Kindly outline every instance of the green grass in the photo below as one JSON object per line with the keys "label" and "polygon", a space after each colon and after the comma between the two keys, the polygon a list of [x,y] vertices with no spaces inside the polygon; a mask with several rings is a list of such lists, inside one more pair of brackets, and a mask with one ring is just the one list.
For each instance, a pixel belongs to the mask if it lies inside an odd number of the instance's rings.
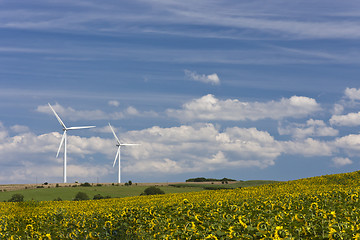
{"label": "green grass", "polygon": [[[0,201],[6,201],[10,199],[12,195],[18,193],[24,195],[24,201],[34,200],[37,201],[51,201],[59,197],[63,200],[73,200],[75,196],[78,192],[84,192],[88,195],[90,199],[93,199],[94,195],[100,194],[104,197],[109,195],[113,198],[118,198],[134,196],[139,196],[148,186],[137,186],[135,185],[129,186],[105,185],[107,186],[77,187],[60,187],[44,188],[26,189],[11,191],[0,192]],[[193,184],[190,183],[176,184],[169,186],[157,186],[167,194],[171,193],[194,192],[215,189],[247,187],[273,183],[277,181],[259,180],[252,180],[226,184],[211,184],[207,183]]]}
{"label": "green grass", "polygon": [[[103,196],[110,196],[113,198],[117,198],[133,196],[139,196],[148,186],[114,186],[104,186],[82,187],[69,187],[47,188],[26,189],[13,191],[0,192],[0,201],[6,201],[10,199],[12,195],[18,193],[24,195],[24,201],[34,200],[37,201],[51,201],[59,197],[63,200],[72,200],[78,192],[85,192],[91,200],[96,194],[100,194]],[[205,189],[199,187],[177,188],[168,186],[157,186],[166,193],[173,193],[188,192],[201,191]]]}

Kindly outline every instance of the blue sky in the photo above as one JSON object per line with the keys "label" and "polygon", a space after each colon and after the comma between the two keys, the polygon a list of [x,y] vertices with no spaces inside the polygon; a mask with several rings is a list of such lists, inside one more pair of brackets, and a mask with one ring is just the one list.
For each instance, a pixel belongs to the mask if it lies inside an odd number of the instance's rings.
{"label": "blue sky", "polygon": [[53,106],[67,126],[96,125],[95,129],[70,131],[68,141],[68,182],[117,182],[117,171],[112,165],[116,152],[115,141],[108,126],[110,121],[122,141],[141,143],[140,146],[124,148],[122,152],[122,181],[145,182],[175,182],[194,177],[227,177],[240,180],[261,179],[286,180],[358,170],[360,157],[360,67],[360,3],[356,1],[267,1],[189,1],[155,0],[109,1],[0,1],[0,184],[11,183],[62,182],[62,155],[55,157],[61,139],[62,129],[46,103]]}

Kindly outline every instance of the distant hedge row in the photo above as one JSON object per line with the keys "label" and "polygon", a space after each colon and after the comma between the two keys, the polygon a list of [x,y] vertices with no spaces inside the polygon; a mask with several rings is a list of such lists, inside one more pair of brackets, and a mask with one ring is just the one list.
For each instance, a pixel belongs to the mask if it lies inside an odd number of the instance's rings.
{"label": "distant hedge row", "polygon": [[211,178],[197,177],[199,178],[191,178],[186,180],[186,182],[222,182],[237,181],[237,180],[226,178],[219,179]]}

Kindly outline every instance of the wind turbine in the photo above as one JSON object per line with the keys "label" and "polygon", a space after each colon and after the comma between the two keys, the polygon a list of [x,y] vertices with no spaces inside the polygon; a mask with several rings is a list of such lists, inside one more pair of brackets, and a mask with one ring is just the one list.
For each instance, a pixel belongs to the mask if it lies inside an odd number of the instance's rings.
{"label": "wind turbine", "polygon": [[117,158],[118,160],[118,183],[121,183],[121,167],[120,169],[121,163],[120,165],[121,159],[121,147],[124,146],[130,146],[141,145],[139,144],[125,143],[121,143],[119,139],[116,135],[112,127],[109,122],[109,126],[114,136],[117,141],[117,143],[116,145],[118,148],[113,165],[114,168],[115,166]]}
{"label": "wind turbine", "polygon": [[67,174],[66,170],[67,164],[67,131],[69,130],[86,129],[90,128],[94,128],[96,126],[89,126],[71,127],[66,127],[62,120],[61,119],[49,103],[48,104],[49,106],[53,112],[59,122],[63,128],[64,133],[61,140],[57,153],[56,157],[58,157],[59,154],[63,143],[64,143],[64,162],[63,173],[64,183],[68,182],[67,181]]}

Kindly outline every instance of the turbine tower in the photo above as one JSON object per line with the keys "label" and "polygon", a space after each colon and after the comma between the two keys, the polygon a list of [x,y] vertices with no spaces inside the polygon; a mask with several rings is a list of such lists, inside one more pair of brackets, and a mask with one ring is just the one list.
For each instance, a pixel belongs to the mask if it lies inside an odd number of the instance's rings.
{"label": "turbine tower", "polygon": [[116,139],[117,143],[116,145],[118,148],[113,165],[114,168],[117,160],[118,158],[118,183],[121,183],[121,163],[120,165],[121,159],[121,147],[124,146],[130,146],[141,145],[139,144],[125,143],[121,143],[119,139],[116,135],[112,127],[109,122],[109,126],[113,134],[115,139]]}
{"label": "turbine tower", "polygon": [[71,127],[66,127],[62,120],[61,119],[49,103],[48,104],[49,106],[53,112],[59,122],[63,128],[64,133],[61,140],[57,153],[56,157],[58,157],[59,154],[63,143],[64,143],[64,162],[63,173],[64,183],[68,182],[67,181],[67,170],[66,172],[67,164],[67,131],[69,130],[86,129],[90,128],[94,128],[96,126],[89,126]]}

